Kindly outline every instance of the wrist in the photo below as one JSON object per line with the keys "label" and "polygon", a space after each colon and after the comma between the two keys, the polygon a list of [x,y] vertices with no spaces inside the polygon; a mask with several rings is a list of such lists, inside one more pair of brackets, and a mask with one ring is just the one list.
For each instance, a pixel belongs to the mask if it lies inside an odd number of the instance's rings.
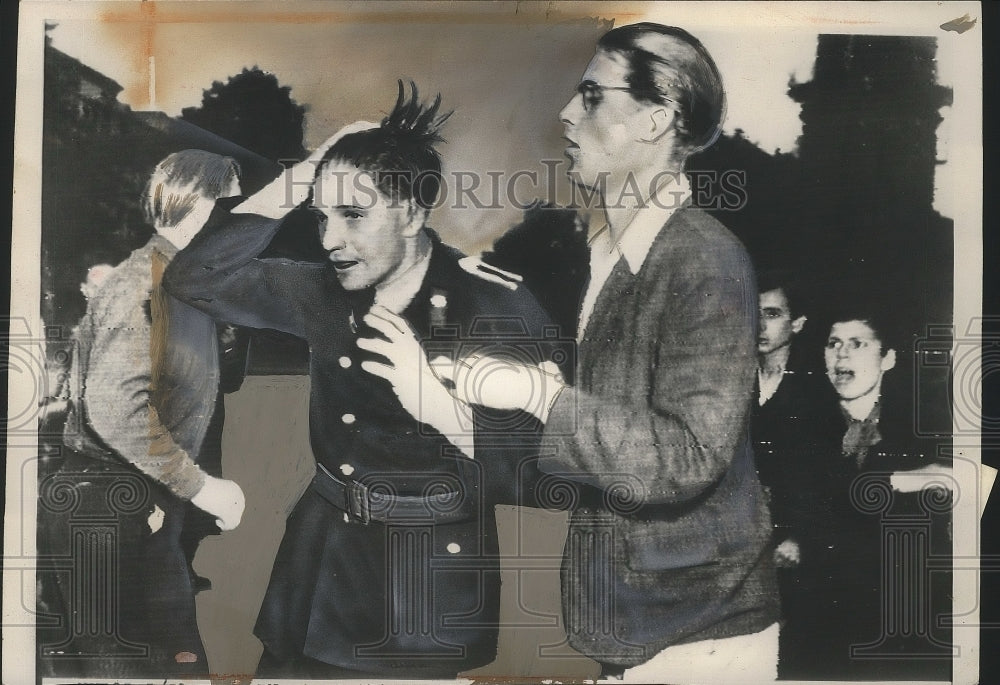
{"label": "wrist", "polygon": [[542,397],[531,412],[542,424],[547,423],[549,416],[556,401],[566,386],[561,380],[554,376],[549,374],[542,370],[541,375]]}
{"label": "wrist", "polygon": [[181,468],[170,482],[165,483],[174,495],[182,499],[192,501],[204,489],[206,482],[209,477],[197,464],[191,462]]}
{"label": "wrist", "polygon": [[453,395],[442,385],[434,379],[435,383],[440,386],[440,392],[435,392],[433,397],[429,398],[424,409],[424,416],[421,420],[446,438],[451,444],[459,449],[469,458],[474,458],[474,430],[466,418],[472,410],[469,405]]}
{"label": "wrist", "polygon": [[243,214],[254,214],[277,220],[284,217],[308,199],[312,188],[314,168],[310,163],[310,169],[302,169],[304,163],[300,163],[295,166],[286,169],[273,181],[232,209],[230,213]]}

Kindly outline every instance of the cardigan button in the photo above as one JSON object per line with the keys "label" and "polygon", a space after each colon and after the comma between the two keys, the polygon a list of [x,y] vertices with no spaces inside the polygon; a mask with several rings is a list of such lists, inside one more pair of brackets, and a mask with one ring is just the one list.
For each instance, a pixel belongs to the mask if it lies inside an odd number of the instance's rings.
{"label": "cardigan button", "polygon": [[350,425],[355,423],[356,419],[355,415],[351,413],[344,413],[341,418],[342,422],[346,425]]}

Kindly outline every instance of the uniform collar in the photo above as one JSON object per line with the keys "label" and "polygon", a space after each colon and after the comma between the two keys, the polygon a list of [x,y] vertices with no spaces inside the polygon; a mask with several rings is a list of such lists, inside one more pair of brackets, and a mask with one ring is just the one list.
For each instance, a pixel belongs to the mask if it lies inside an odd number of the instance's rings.
{"label": "uniform collar", "polygon": [[426,271],[424,282],[427,286],[440,288],[451,289],[455,287],[455,283],[464,277],[465,272],[459,264],[459,260],[465,256],[461,251],[443,242],[439,236],[433,229],[426,227],[424,229],[431,239],[432,247],[430,254],[430,262]]}
{"label": "uniform collar", "polygon": [[685,174],[679,174],[658,191],[659,200],[654,198],[647,202],[634,216],[620,238],[617,245],[611,245],[611,233],[607,225],[600,229],[591,241],[591,250],[608,253],[615,251],[624,258],[631,273],[636,276],[643,265],[654,242],[662,229],[675,212],[688,204],[691,196],[689,183]]}

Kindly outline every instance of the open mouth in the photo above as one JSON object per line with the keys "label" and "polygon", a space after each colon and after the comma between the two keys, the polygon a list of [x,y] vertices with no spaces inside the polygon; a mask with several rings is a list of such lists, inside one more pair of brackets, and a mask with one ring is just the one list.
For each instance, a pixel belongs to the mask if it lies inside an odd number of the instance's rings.
{"label": "open mouth", "polygon": [[349,260],[333,260],[332,264],[336,271],[340,272],[344,272],[357,265],[358,263],[357,261]]}
{"label": "open mouth", "polygon": [[567,143],[566,149],[579,149],[579,145],[574,141],[566,137],[562,137]]}
{"label": "open mouth", "polygon": [[835,382],[840,383],[848,382],[854,378],[855,374],[853,371],[846,369],[835,369],[834,374]]}

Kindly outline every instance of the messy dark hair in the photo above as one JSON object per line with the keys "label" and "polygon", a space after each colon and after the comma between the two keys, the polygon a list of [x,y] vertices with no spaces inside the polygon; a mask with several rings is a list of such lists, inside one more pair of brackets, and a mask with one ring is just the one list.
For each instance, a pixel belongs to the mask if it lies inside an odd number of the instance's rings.
{"label": "messy dark hair", "polygon": [[763,269],[758,272],[757,284],[758,288],[758,293],[762,294],[773,290],[781,290],[785,297],[792,320],[805,315],[808,304],[800,280],[797,275],[783,269]]}
{"label": "messy dark hair", "polygon": [[883,305],[872,302],[859,296],[855,298],[841,297],[829,305],[826,317],[829,328],[836,324],[851,321],[860,321],[869,327],[880,344],[881,353],[885,354],[889,349],[900,351],[905,351],[902,345],[904,341],[901,327],[891,311]]}
{"label": "messy dark hair", "polygon": [[336,160],[348,163],[371,174],[379,190],[394,201],[412,201],[424,209],[431,209],[437,200],[442,180],[441,159],[434,145],[443,141],[439,131],[453,112],[438,115],[442,96],[437,95],[429,106],[420,103],[416,83],[410,82],[411,96],[406,99],[404,84],[399,80],[397,101],[393,109],[376,128],[346,135],[335,143],[323,156],[323,163]]}

